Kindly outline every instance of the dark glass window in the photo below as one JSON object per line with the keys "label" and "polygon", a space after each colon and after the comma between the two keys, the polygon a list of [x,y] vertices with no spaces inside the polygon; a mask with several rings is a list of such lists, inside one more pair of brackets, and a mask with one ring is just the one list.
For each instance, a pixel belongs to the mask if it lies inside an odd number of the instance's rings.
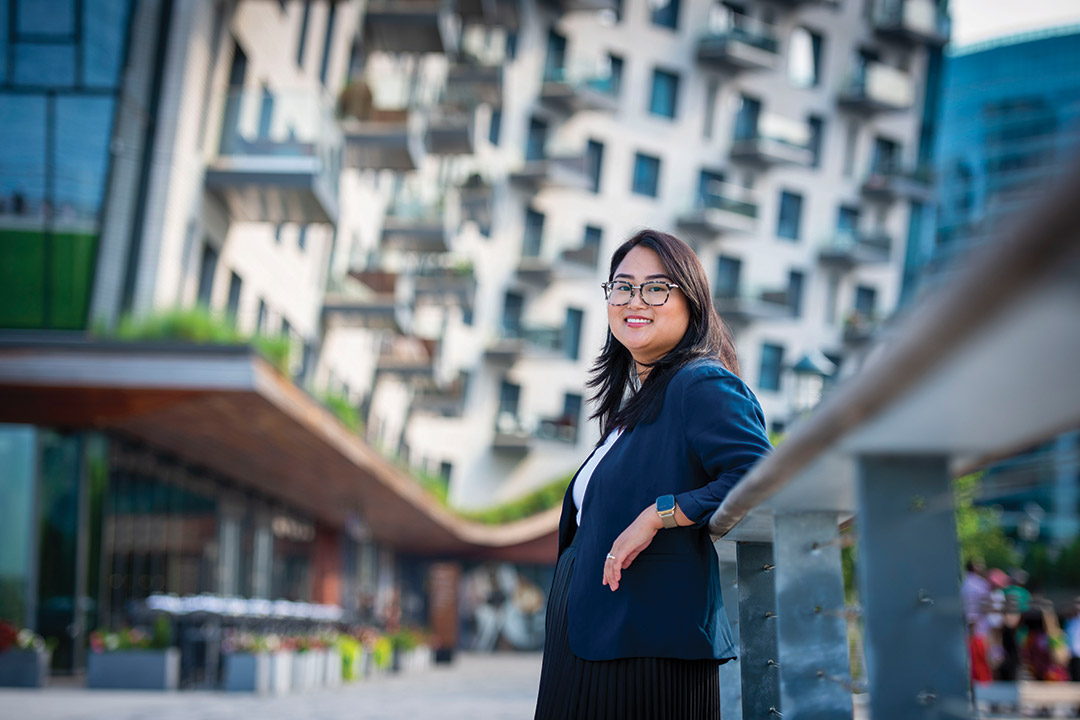
{"label": "dark glass window", "polygon": [[308,2],[303,2],[303,12],[297,45],[296,60],[297,65],[302,67],[306,45],[310,15],[311,4]]}
{"label": "dark glass window", "polygon": [[764,342],[762,346],[759,380],[759,389],[766,391],[778,391],[780,387],[783,356],[784,350],[782,346]]}
{"label": "dark glass window", "polygon": [[523,310],[524,300],[523,296],[517,293],[511,292],[506,292],[504,299],[504,303],[502,323],[502,329],[504,334],[508,337],[515,337],[519,335],[521,328],[521,318]]}
{"label": "dark glass window", "polygon": [[120,74],[125,52],[126,31],[131,7],[130,0],[83,0],[82,27],[82,72],[85,85],[95,87],[116,87],[120,81]]}
{"label": "dark glass window", "polygon": [[652,23],[656,25],[673,29],[677,28],[679,9],[679,0],[668,0],[663,4],[659,4],[653,7],[651,14]]}
{"label": "dark glass window", "polygon": [[876,311],[876,291],[874,288],[865,286],[856,286],[855,309],[858,314],[864,318],[871,319],[875,317]]}
{"label": "dark glass window", "polygon": [[858,229],[860,212],[859,209],[846,206],[842,206],[838,208],[837,219],[837,230],[838,234],[848,236],[853,235]]}
{"label": "dark glass window", "polygon": [[526,161],[539,160],[543,159],[547,138],[548,124],[535,118],[531,118],[528,132],[526,150]]}
{"label": "dark glass window", "polygon": [[604,147],[602,143],[590,139],[587,144],[586,155],[586,169],[591,181],[591,191],[598,194],[600,190],[601,175]]}
{"label": "dark glass window", "polygon": [[503,380],[500,387],[499,414],[508,414],[515,417],[517,416],[520,397],[520,386]]}
{"label": "dark glass window", "polygon": [[75,0],[23,0],[19,2],[8,0],[16,5],[16,24],[17,32],[22,35],[34,35],[59,39],[72,37],[75,30]]}
{"label": "dark glass window", "polygon": [[822,70],[822,55],[823,39],[820,35],[798,26],[792,32],[789,39],[788,60],[788,76],[792,83],[801,87],[813,87],[821,84]]}
{"label": "dark glass window", "polygon": [[632,193],[653,197],[658,195],[660,164],[659,158],[641,153],[635,153],[634,171],[632,183]]}
{"label": "dark glass window", "polygon": [[805,277],[804,273],[797,271],[790,271],[788,281],[787,298],[788,304],[792,317],[800,317],[802,313],[802,301]]}
{"label": "dark glass window", "polygon": [[877,136],[874,141],[873,154],[871,169],[875,173],[887,173],[894,172],[898,169],[901,154],[899,144],[891,140]]}
{"label": "dark glass window", "polygon": [[267,307],[265,302],[261,297],[258,302],[258,308],[255,327],[255,333],[258,334],[263,333],[265,328],[267,315]]}
{"label": "dark glass window", "polygon": [[658,69],[654,69],[649,110],[652,114],[673,119],[676,115],[677,98],[679,83],[679,74]]}
{"label": "dark glass window", "polygon": [[203,252],[201,260],[197,300],[203,306],[209,307],[211,302],[213,282],[218,260],[218,253],[216,249],[207,243],[203,248]]}
{"label": "dark glass window", "polygon": [[798,194],[782,190],[781,194],[779,215],[777,229],[777,235],[782,238],[792,240],[798,240],[800,231],[800,222],[803,197]]}
{"label": "dark glass window", "polygon": [[299,230],[297,242],[300,250],[305,250],[306,248],[308,225],[300,225]]}
{"label": "dark glass window", "polygon": [[505,47],[505,55],[507,60],[511,61],[516,59],[516,55],[518,42],[518,36],[516,32],[507,33]]}
{"label": "dark glass window", "polygon": [[731,298],[738,297],[740,288],[740,281],[742,262],[739,258],[722,255],[718,257],[717,276],[714,291],[717,298]]}
{"label": "dark glass window", "polygon": [[541,253],[544,222],[545,218],[543,214],[529,208],[526,212],[525,225],[522,248],[522,257],[538,257]]}
{"label": "dark glass window", "polygon": [[320,80],[325,87],[327,80],[329,65],[333,43],[333,35],[336,16],[336,2],[331,1],[329,5],[325,36],[322,57],[320,68]]}
{"label": "dark glass window", "polygon": [[239,275],[235,272],[230,272],[230,282],[228,291],[227,314],[235,319],[238,313],[242,287],[242,281]]}
{"label": "dark glass window", "polygon": [[582,330],[584,313],[582,310],[574,308],[568,308],[566,312],[566,324],[564,330],[564,351],[566,356],[571,359],[575,360],[579,359],[580,353],[581,334]]}
{"label": "dark glass window", "polygon": [[15,62],[14,81],[17,85],[37,87],[46,86],[57,86],[66,87],[74,85],[76,80],[75,65],[75,45],[58,44],[17,43],[15,47]]}
{"label": "dark glass window", "polygon": [[697,206],[704,208],[717,206],[716,200],[720,193],[720,186],[724,181],[724,177],[723,173],[706,169],[700,170],[698,190]]}
{"label": "dark glass window", "polygon": [[807,121],[810,129],[810,137],[808,146],[814,156],[811,163],[812,167],[820,167],[821,162],[824,134],[824,121],[821,117],[815,116],[810,116]]}
{"label": "dark glass window", "polygon": [[761,110],[761,102],[753,97],[742,96],[735,124],[735,132],[734,139],[738,141],[752,139],[757,136],[759,118]]}
{"label": "dark glass window", "polygon": [[621,88],[624,66],[624,58],[609,53],[610,71],[610,75],[607,84],[607,90],[611,95],[618,96],[621,92]]}
{"label": "dark glass window", "polygon": [[502,116],[500,108],[493,108],[491,112],[488,137],[490,143],[496,146],[498,145],[501,132],[501,124]]}
{"label": "dark glass window", "polygon": [[567,42],[565,37],[551,29],[548,35],[547,48],[544,67],[544,80],[562,80],[565,63],[566,46]]}

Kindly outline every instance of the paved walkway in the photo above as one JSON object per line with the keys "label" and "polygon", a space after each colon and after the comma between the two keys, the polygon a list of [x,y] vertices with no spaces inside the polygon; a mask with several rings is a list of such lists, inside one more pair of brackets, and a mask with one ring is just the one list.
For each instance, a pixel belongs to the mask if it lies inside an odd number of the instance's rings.
{"label": "paved walkway", "polygon": [[486,655],[460,654],[453,665],[397,675],[387,674],[339,688],[275,698],[202,691],[186,691],[166,694],[152,692],[87,690],[83,688],[54,687],[43,690],[0,689],[0,717],[41,720],[228,720],[243,718],[274,720],[382,720],[419,719],[520,720],[532,717],[539,680],[541,661],[539,653]]}

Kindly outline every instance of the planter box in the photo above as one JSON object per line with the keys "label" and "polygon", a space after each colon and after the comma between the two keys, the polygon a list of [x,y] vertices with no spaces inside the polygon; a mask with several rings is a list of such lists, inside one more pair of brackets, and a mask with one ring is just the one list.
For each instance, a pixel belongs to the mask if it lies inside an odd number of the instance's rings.
{"label": "planter box", "polygon": [[292,689],[292,669],[294,654],[290,651],[281,651],[270,654],[270,693],[280,696],[288,694]]}
{"label": "planter box", "polygon": [[296,652],[293,658],[292,673],[292,692],[305,692],[315,688],[316,659],[312,651]]}
{"label": "planter box", "polygon": [[224,656],[224,671],[223,690],[230,692],[253,692],[261,694],[269,693],[271,685],[271,656],[266,653],[229,653]]}
{"label": "planter box", "polygon": [[11,649],[0,653],[0,687],[44,687],[48,682],[51,653],[47,650],[26,650]]}
{"label": "planter box", "polygon": [[87,687],[101,689],[176,690],[178,686],[180,663],[180,652],[178,648],[169,648],[162,650],[125,650],[90,654],[88,659],[87,678]]}
{"label": "planter box", "polygon": [[315,650],[310,651],[312,667],[311,670],[311,680],[313,688],[321,688],[325,686],[327,655],[327,651],[323,650]]}

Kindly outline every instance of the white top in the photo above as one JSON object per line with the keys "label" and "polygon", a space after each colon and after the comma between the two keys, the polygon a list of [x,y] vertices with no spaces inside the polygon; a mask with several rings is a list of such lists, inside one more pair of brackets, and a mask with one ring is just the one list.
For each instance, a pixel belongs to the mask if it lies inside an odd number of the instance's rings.
{"label": "white top", "polygon": [[573,499],[577,508],[576,522],[580,528],[582,520],[582,508],[587,486],[595,469],[606,454],[622,434],[623,428],[617,428],[610,432],[602,445],[594,452],[585,465],[579,472],[574,482]]}

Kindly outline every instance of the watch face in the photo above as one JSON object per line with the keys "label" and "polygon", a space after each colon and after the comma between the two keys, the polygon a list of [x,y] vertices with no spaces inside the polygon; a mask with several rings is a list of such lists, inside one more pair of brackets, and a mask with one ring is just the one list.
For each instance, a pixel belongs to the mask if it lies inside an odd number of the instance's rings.
{"label": "watch face", "polygon": [[673,511],[675,507],[674,495],[666,495],[658,498],[656,504],[657,512],[660,513]]}

